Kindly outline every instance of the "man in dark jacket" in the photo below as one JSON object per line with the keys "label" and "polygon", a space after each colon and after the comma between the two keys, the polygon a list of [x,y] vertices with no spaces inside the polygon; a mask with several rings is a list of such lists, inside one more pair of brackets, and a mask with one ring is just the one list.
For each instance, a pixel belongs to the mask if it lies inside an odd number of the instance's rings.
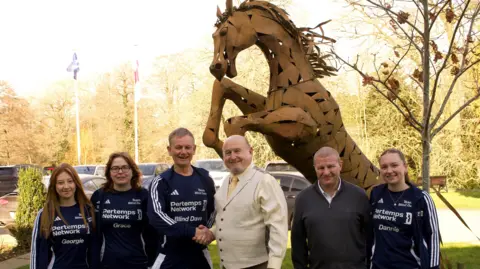
{"label": "man in dark jacket", "polygon": [[150,187],[150,194],[148,206],[148,215],[151,224],[161,236],[158,256],[152,269],[210,269],[212,265],[208,250],[205,245],[196,242],[208,243],[213,239],[213,235],[207,227],[211,227],[214,219],[214,198],[215,190],[214,183],[206,170],[192,166],[191,161],[195,151],[194,137],[186,128],[179,128],[172,132],[169,137],[168,151],[174,162],[173,167],[169,169],[153,180]]}
{"label": "man in dark jacket", "polygon": [[314,165],[317,176],[318,182],[313,184],[298,195],[295,202],[295,210],[291,234],[292,260],[295,269],[366,269],[366,234],[370,208],[367,196],[363,189],[341,179],[340,174],[342,167],[342,162],[337,151],[329,147],[324,147],[317,151],[314,157]]}

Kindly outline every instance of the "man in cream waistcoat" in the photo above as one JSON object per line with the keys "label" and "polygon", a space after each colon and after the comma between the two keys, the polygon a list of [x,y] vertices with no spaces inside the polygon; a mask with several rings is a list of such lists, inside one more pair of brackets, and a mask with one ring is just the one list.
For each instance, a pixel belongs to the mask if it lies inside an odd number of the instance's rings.
{"label": "man in cream waistcoat", "polygon": [[222,268],[229,269],[239,269],[243,268],[254,269],[280,269],[286,252],[288,236],[287,206],[283,191],[274,177],[252,164],[252,149],[245,137],[236,135],[226,139],[223,148],[223,159],[226,166],[230,171],[230,175],[225,178],[222,185],[215,196],[216,224],[212,227],[217,243]]}

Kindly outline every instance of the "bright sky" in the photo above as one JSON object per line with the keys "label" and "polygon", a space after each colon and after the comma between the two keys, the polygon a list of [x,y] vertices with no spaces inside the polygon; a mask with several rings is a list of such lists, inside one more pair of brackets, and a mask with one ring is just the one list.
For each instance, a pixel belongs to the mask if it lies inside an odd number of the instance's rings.
{"label": "bright sky", "polygon": [[[62,0],[17,0],[13,1],[0,1],[0,9],[2,13],[0,20],[2,40],[0,44],[0,80],[6,80],[11,83],[18,94],[26,96],[39,94],[48,84],[58,80],[72,78],[71,73],[66,72],[66,68],[71,61],[73,51],[77,52],[81,68],[79,78],[106,71],[118,64],[135,58],[134,44],[138,45],[138,56],[141,66],[146,67],[157,56],[181,51],[190,48],[198,48],[210,46],[217,5],[223,10],[225,6],[225,0],[172,0],[168,1],[150,0],[100,0],[84,0],[80,1]],[[293,4],[287,10],[297,26],[314,26],[321,21],[338,18],[338,11],[347,10],[334,0],[293,0]]]}

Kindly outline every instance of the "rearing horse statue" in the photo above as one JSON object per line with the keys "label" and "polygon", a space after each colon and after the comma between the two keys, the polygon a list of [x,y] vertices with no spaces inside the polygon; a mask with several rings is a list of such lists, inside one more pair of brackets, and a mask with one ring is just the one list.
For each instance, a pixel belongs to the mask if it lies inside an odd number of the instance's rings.
{"label": "rearing horse statue", "polygon": [[[209,117],[203,136],[203,141],[205,145],[214,149],[221,157],[223,143],[219,138],[219,131],[222,112],[226,100],[232,100],[244,115],[230,118],[224,124],[224,130],[227,136],[236,134],[243,135],[248,131],[262,132],[272,149],[276,154],[295,167],[309,180],[314,181],[316,177],[313,165],[313,155],[322,146],[330,146],[338,151],[343,161],[342,178],[366,189],[377,183],[377,170],[357,146],[345,129],[338,105],[332,96],[317,79],[332,74],[335,69],[327,65],[314,42],[314,38],[323,37],[307,28],[297,29],[284,10],[270,3],[262,1],[244,1],[238,8],[234,8],[231,0],[226,1],[226,11],[222,13],[217,7],[217,17],[216,30],[213,35],[214,43],[214,58],[209,70],[216,79],[214,83]],[[256,44],[264,54],[268,62],[270,71],[270,85],[266,97],[235,83],[224,76],[232,78],[237,75],[235,61],[238,53]]]}

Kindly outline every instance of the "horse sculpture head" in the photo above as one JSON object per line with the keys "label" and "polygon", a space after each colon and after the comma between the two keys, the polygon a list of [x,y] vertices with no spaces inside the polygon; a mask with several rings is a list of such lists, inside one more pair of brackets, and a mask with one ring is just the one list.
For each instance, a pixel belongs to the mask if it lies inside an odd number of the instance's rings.
{"label": "horse sculpture head", "polygon": [[246,12],[235,11],[232,4],[232,0],[227,0],[226,5],[226,10],[223,14],[217,6],[217,17],[216,30],[212,37],[214,40],[214,57],[210,67],[210,71],[219,81],[226,75],[231,78],[235,77],[237,74],[235,63],[236,58],[239,52],[255,44],[257,40],[257,33],[250,22],[250,18]]}

